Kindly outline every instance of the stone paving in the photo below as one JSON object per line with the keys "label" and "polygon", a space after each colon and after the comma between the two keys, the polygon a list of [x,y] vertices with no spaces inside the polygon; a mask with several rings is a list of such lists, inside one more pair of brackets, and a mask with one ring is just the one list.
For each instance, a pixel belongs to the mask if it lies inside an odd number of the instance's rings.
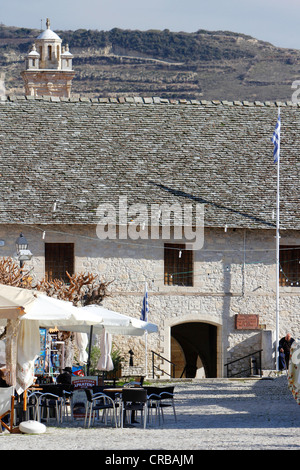
{"label": "stone paving", "polygon": [[162,427],[153,423],[145,430],[136,425],[130,428],[118,429],[101,425],[88,429],[82,428],[83,422],[65,423],[59,427],[49,425],[44,435],[12,435],[7,432],[0,434],[0,450],[24,449],[37,450],[111,450],[116,451],[127,450],[150,450],[157,451],[173,450],[300,450],[300,410],[287,386],[287,377],[283,375],[275,378],[253,379],[205,379],[189,382],[175,382],[177,419],[176,423],[170,409]]}

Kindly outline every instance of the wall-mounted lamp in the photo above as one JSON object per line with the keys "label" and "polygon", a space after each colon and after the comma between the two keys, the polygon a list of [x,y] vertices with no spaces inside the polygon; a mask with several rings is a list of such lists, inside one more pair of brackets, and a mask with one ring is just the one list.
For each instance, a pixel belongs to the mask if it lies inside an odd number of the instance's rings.
{"label": "wall-mounted lamp", "polygon": [[17,238],[16,242],[16,246],[18,258],[20,262],[20,267],[22,268],[24,264],[24,262],[31,259],[32,258],[32,254],[30,250],[28,248],[28,242],[25,236],[21,233],[19,237]]}

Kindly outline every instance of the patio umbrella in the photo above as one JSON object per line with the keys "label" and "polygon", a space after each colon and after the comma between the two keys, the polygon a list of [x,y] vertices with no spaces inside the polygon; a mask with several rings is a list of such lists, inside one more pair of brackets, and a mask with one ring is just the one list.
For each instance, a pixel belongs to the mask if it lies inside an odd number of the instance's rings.
{"label": "patio umbrella", "polygon": [[157,325],[147,322],[122,314],[107,309],[98,305],[90,305],[85,307],[78,307],[72,314],[71,318],[63,324],[58,324],[59,329],[69,331],[74,331],[90,333],[90,327],[93,326],[93,332],[96,334],[100,334],[104,328],[108,333],[124,335],[141,336],[147,331],[149,333],[153,333],[158,331]]}
{"label": "patio umbrella", "polygon": [[24,313],[24,306],[27,305],[28,306],[33,303],[35,299],[32,291],[24,289],[20,289],[15,287],[3,285],[0,284],[0,317],[1,325],[4,324],[6,319],[15,319],[19,317]]}
{"label": "patio umbrella", "polygon": [[103,331],[100,340],[100,357],[97,365],[97,369],[101,371],[109,371],[114,369],[114,365],[111,356],[112,341],[112,337],[111,334],[104,330]]}
{"label": "patio umbrella", "polygon": [[[85,307],[81,307],[72,313],[72,317],[69,321],[69,326],[58,325],[59,329],[69,331],[74,331],[86,333],[89,333],[89,342],[87,375],[88,373],[89,376],[92,339],[93,333],[97,334],[101,334],[105,328],[106,333],[135,336],[142,336],[146,331],[149,333],[153,333],[158,331],[157,325],[139,320],[132,317],[115,312],[98,305],[90,305]],[[74,318],[74,324],[71,323]]]}
{"label": "patio umbrella", "polygon": [[61,323],[67,322],[72,316],[72,311],[77,309],[69,302],[63,301],[49,297],[42,293],[31,290],[14,287],[12,286],[0,285],[0,326],[6,326],[7,330],[6,349],[6,364],[8,371],[7,377],[9,384],[16,387],[16,391],[20,394],[33,383],[34,373],[34,362],[40,352],[40,341],[39,328],[42,327],[48,328],[56,326],[58,322]]}
{"label": "patio umbrella", "polygon": [[33,320],[38,321],[40,327],[51,328],[56,326],[58,322],[62,323],[66,322],[71,318],[72,312],[76,311],[76,307],[70,302],[65,301],[50,297],[43,293],[37,291],[10,286],[2,285],[0,283],[0,326],[6,326],[6,321],[18,318],[21,320]]}
{"label": "patio umbrella", "polygon": [[88,355],[86,351],[86,350],[88,343],[88,335],[85,333],[75,332],[74,335],[74,340],[79,352],[78,362],[81,363],[86,363],[88,359]]}
{"label": "patio umbrella", "polygon": [[17,358],[16,377],[16,392],[19,394],[23,393],[26,389],[32,385],[34,381],[34,364],[36,359],[40,353],[40,341],[39,324],[37,320],[32,321],[21,321],[18,333],[17,352],[16,360]]}

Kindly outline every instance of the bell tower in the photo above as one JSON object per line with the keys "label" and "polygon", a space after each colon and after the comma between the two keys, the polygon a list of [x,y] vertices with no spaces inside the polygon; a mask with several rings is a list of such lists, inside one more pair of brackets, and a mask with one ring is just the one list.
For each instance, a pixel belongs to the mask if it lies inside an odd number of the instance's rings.
{"label": "bell tower", "polygon": [[75,73],[72,68],[72,62],[73,56],[69,51],[68,45],[62,47],[62,40],[57,34],[50,29],[50,21],[47,17],[46,28],[36,39],[31,51],[27,55],[25,59],[25,70],[21,73],[25,86],[25,94],[33,96],[41,96],[45,95],[49,96],[70,97],[72,83]]}

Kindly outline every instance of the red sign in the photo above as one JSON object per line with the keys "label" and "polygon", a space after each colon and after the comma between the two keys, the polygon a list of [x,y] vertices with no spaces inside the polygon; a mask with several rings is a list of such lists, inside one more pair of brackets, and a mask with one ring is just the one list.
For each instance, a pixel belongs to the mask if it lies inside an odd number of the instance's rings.
{"label": "red sign", "polygon": [[240,329],[251,330],[255,330],[260,329],[259,322],[259,315],[255,314],[238,314],[236,315],[235,316],[235,329],[242,330]]}
{"label": "red sign", "polygon": [[72,377],[72,383],[74,386],[74,390],[79,389],[91,388],[97,385],[98,385],[98,378],[96,377],[88,377],[84,376],[86,377]]}

